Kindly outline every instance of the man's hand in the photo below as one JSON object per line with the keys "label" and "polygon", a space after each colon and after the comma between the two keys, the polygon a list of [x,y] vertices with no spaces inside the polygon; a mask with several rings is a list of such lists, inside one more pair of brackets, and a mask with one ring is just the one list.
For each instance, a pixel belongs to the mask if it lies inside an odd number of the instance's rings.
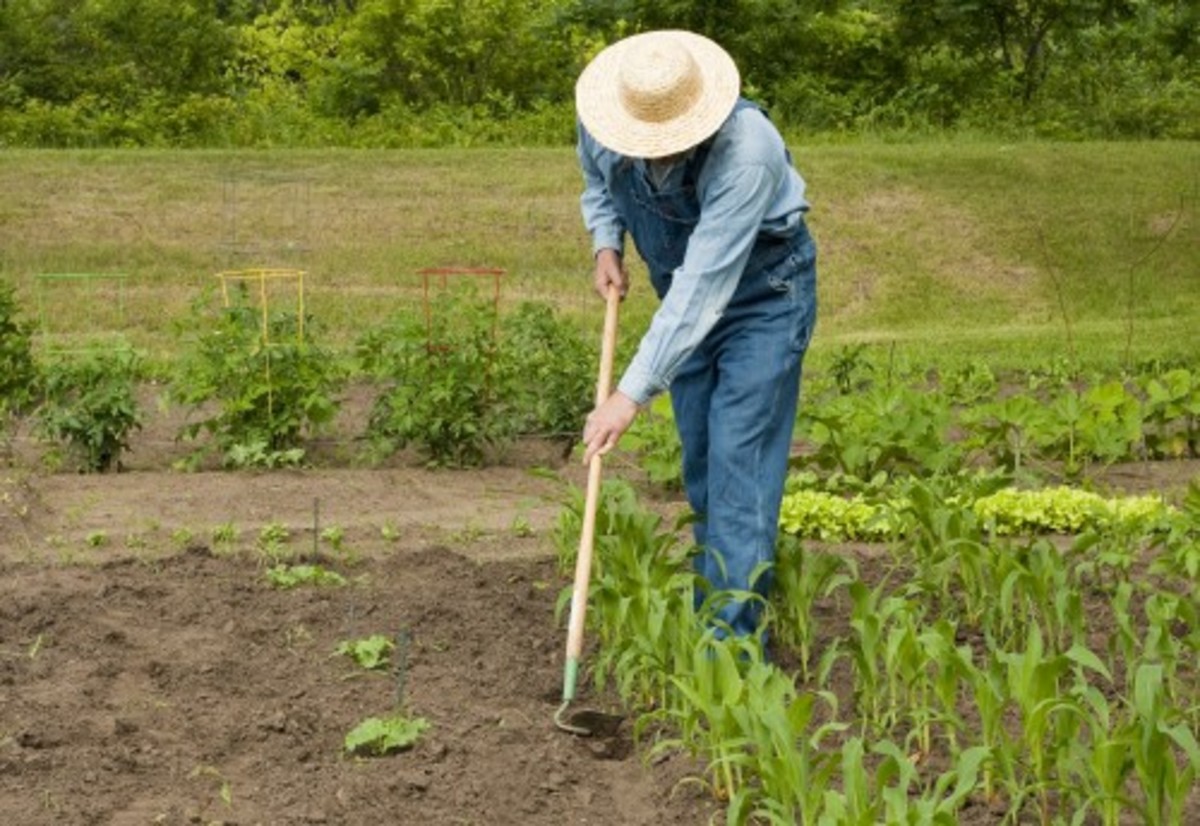
{"label": "man's hand", "polygon": [[639,410],[638,406],[632,399],[617,390],[587,417],[582,439],[585,446],[584,464],[589,464],[593,456],[606,454],[616,445],[620,437],[631,425]]}
{"label": "man's hand", "polygon": [[629,284],[628,274],[624,266],[622,258],[616,250],[607,248],[599,251],[595,257],[594,285],[597,292],[602,299],[607,299],[610,284],[616,286],[620,295],[623,299],[627,293]]}

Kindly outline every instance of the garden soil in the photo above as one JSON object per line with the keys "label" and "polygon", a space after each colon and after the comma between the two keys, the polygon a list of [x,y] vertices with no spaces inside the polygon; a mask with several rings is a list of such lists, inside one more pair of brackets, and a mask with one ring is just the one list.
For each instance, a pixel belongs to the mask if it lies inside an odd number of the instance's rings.
{"label": "garden soil", "polygon": [[[705,824],[721,808],[694,778],[702,771],[680,754],[649,761],[626,723],[612,739],[586,739],[564,734],[552,725],[561,690],[563,631],[554,606],[570,579],[555,562],[553,533],[564,498],[584,481],[583,468],[562,458],[560,446],[524,446],[504,464],[477,471],[426,470],[411,462],[363,470],[344,463],[304,470],[187,473],[170,469],[180,446],[142,434],[124,474],[45,473],[25,444],[0,471],[0,822],[6,826],[184,824]],[[431,724],[414,748],[384,757],[356,757],[344,752],[344,736],[362,720],[401,710]],[[283,542],[283,553],[320,563],[348,577],[345,587],[275,589],[267,581],[263,532]],[[340,642],[378,633],[402,642],[393,669],[368,673],[334,652]],[[1168,479],[1127,468],[1130,488],[1176,489],[1198,473],[1196,464],[1167,466]],[[865,566],[886,564],[878,550],[847,548]],[[998,814],[976,805],[963,823],[998,823]],[[613,711],[612,698],[584,696],[578,703]],[[613,456],[610,472],[636,476],[636,469]],[[680,504],[646,496],[667,514]]]}
{"label": "garden soil", "polygon": [[[651,766],[635,749],[628,723],[613,739],[581,739],[558,731],[552,721],[561,693],[563,637],[554,606],[565,583],[549,546],[555,484],[514,468],[473,473],[414,471],[298,471],[256,475],[140,472],[100,477],[52,476],[8,481],[8,509],[0,521],[0,823],[25,824],[641,824],[706,822],[715,805],[696,785],[678,782],[697,768],[676,757]],[[231,523],[253,544],[264,524],[286,525],[290,547],[311,559],[313,501],[322,521],[344,533],[337,550],[318,542],[319,560],[350,579],[346,587],[275,589],[267,582],[262,554],[216,549],[208,528]],[[427,719],[431,727],[411,750],[385,757],[347,756],[343,738],[359,721],[399,710]],[[334,652],[340,642],[382,633],[402,643],[394,669],[368,673]]]}

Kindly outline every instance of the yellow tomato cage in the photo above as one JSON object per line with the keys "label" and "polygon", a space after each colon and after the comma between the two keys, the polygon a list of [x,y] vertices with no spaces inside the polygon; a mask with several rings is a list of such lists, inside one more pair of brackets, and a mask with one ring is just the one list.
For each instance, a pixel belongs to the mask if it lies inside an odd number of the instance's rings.
{"label": "yellow tomato cage", "polygon": [[223,303],[226,308],[232,307],[232,302],[229,288],[231,283],[251,285],[256,284],[261,324],[261,337],[264,345],[270,345],[269,322],[269,296],[268,283],[294,281],[296,288],[297,342],[303,343],[305,314],[304,306],[304,280],[305,272],[301,270],[276,268],[254,268],[256,269],[222,271],[215,276],[220,280]]}
{"label": "yellow tomato cage", "polygon": [[273,423],[273,400],[270,352],[269,312],[270,302],[268,284],[294,282],[296,291],[297,335],[297,344],[303,344],[305,311],[304,298],[304,270],[273,268],[252,268],[254,269],[222,271],[216,275],[220,282],[223,303],[226,308],[232,307],[230,288],[231,283],[257,287],[256,292],[260,312],[261,340],[267,355],[264,371],[267,389],[267,411],[269,420]]}

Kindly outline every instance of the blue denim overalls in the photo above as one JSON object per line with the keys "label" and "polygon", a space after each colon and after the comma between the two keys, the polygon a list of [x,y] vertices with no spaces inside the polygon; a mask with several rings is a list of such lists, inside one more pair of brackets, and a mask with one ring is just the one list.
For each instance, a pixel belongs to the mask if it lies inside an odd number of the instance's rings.
{"label": "blue denim overalls", "polygon": [[[701,551],[696,560],[696,571],[718,590],[752,590],[766,598],[773,578],[768,565],[760,576],[760,566],[774,563],[779,514],[798,399],[802,359],[809,343],[816,316],[815,246],[802,219],[791,238],[759,237],[733,297],[714,329],[684,362],[669,388],[682,447],[685,490],[697,518],[693,533]],[[681,265],[701,209],[694,186],[709,150],[704,143],[692,155],[680,184],[658,191],[651,185],[644,162],[634,161],[610,182],[610,194],[648,268],[654,288],[661,299],[669,292],[673,272]],[[718,617],[740,636],[757,632],[763,607],[758,599],[734,599],[723,606]],[[697,608],[706,595],[697,592]],[[738,106],[754,106],[744,99]]]}

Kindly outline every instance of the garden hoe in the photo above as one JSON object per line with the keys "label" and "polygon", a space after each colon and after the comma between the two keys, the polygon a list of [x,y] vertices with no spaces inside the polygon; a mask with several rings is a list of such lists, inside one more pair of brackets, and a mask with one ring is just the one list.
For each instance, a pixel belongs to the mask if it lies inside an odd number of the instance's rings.
{"label": "garden hoe", "polygon": [[[584,736],[595,734],[612,736],[621,722],[621,717],[590,710],[579,710],[568,715],[569,706],[575,697],[582,646],[595,534],[596,516],[600,491],[602,456],[596,453],[590,460],[579,550],[577,558],[569,619],[563,685],[562,704],[555,715],[555,723],[561,730]],[[596,393],[597,406],[607,399],[611,388],[620,294],[616,286],[609,286],[602,342],[599,377]]]}

